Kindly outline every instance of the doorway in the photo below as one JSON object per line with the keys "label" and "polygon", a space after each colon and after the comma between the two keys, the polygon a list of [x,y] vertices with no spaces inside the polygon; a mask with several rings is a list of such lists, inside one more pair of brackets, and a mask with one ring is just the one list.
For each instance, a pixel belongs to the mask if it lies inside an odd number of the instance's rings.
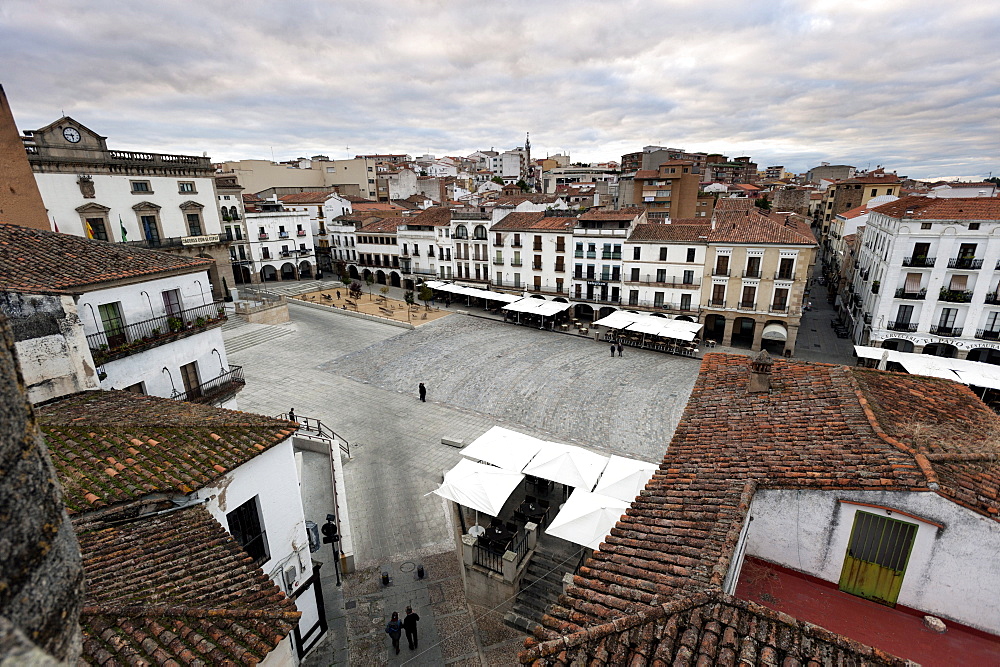
{"label": "doorway", "polygon": [[196,361],[181,366],[180,370],[185,392],[185,400],[193,400],[201,395],[201,391],[199,375]]}
{"label": "doorway", "polygon": [[839,590],[889,606],[895,606],[918,527],[914,524],[867,512],[858,511],[855,516],[852,532],[839,583]]}

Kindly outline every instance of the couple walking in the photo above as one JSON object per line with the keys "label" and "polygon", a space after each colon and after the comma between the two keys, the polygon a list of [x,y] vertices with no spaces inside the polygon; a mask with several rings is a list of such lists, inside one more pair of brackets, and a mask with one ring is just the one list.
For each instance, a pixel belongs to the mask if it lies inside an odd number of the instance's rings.
{"label": "couple walking", "polygon": [[621,342],[616,343],[612,342],[610,346],[611,356],[614,357],[616,350],[619,357],[621,357],[623,352],[623,346]]}
{"label": "couple walking", "polygon": [[419,615],[413,612],[409,605],[406,609],[406,615],[403,621],[399,621],[398,612],[393,612],[390,621],[386,626],[385,631],[390,637],[396,654],[400,652],[399,642],[402,631],[405,630],[408,644],[410,650],[414,650],[418,647],[417,626],[419,619]]}

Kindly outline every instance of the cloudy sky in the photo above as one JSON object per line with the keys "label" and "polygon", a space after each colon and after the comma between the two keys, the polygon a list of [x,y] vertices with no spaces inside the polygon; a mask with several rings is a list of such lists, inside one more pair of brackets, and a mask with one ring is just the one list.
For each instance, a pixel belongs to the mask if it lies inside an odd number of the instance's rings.
{"label": "cloudy sky", "polygon": [[761,167],[778,163],[799,172],[824,161],[885,167],[913,177],[981,177],[1000,173],[1000,6],[996,0],[683,0],[596,2],[555,0],[467,2],[425,0],[292,2],[161,0],[150,2],[0,0],[0,75],[20,129],[39,128],[66,114],[106,136],[111,148],[209,154],[213,159],[288,158],[323,153],[337,158],[372,152],[467,154],[479,148],[515,148],[530,130],[534,156],[567,151],[575,161],[607,161],[650,144],[753,157]]}

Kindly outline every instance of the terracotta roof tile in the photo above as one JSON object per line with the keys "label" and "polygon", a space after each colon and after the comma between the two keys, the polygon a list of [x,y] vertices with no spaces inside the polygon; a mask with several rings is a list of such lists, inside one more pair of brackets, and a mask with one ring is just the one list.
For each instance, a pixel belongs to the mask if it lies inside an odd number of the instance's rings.
{"label": "terracotta roof tile", "polygon": [[389,218],[366,218],[364,226],[357,230],[360,233],[395,233],[399,225],[404,224],[408,221],[406,218],[398,217],[391,217]]}
{"label": "terracotta roof tile", "polygon": [[710,222],[702,221],[695,224],[688,224],[675,221],[669,224],[649,223],[637,224],[628,240],[632,242],[657,241],[672,242],[688,242],[705,244],[711,229]]}
{"label": "terracotta roof tile", "polygon": [[510,195],[503,195],[498,198],[497,205],[503,207],[508,206],[513,207],[525,202],[530,202],[534,204],[551,204],[557,202],[558,196],[554,194],[530,193]]}
{"label": "terracotta roof tile", "polygon": [[83,393],[37,408],[37,414],[63,488],[64,501],[71,514],[136,500],[155,493],[185,495],[206,485],[292,435],[298,426],[293,423],[255,414],[222,409],[204,405],[120,391],[93,391]]}
{"label": "terracotta roof tile", "polygon": [[933,220],[986,220],[995,221],[1000,220],[1000,197],[950,198],[932,198],[917,196],[907,196],[871,209],[876,212],[900,219]]}
{"label": "terracotta roof tile", "polygon": [[[933,490],[994,520],[1000,512],[1000,473],[996,453],[987,447],[970,446],[980,435],[1000,432],[1000,420],[966,387],[946,380],[806,362],[774,360],[770,392],[748,393],[749,363],[745,356],[706,354],[693,393],[657,472],[573,581],[535,635],[548,645],[529,639],[521,661],[537,664],[568,664],[571,655],[592,657],[616,664],[631,664],[632,656],[663,656],[667,665],[679,656],[676,643],[662,644],[661,624],[643,633],[626,635],[626,631],[707,603],[697,595],[715,595],[726,574],[754,493],[758,488],[841,489],[920,491]],[[711,598],[723,606],[707,614],[722,624],[717,612],[733,619],[747,613],[762,619],[772,613],[728,597]],[[852,655],[864,655],[868,649],[829,632],[826,638]],[[776,620],[792,631],[808,626],[785,616]],[[730,637],[759,641],[762,635],[747,634],[740,625]],[[693,634],[702,633],[701,623],[678,617],[675,623],[693,625]],[[807,663],[809,655],[792,653],[787,656]],[[878,660],[894,664],[891,656],[871,654]]]}
{"label": "terracotta roof tile", "polygon": [[205,271],[212,265],[212,261],[145,249],[123,243],[113,243],[4,223],[0,223],[0,289],[32,291],[79,293],[90,287],[109,282],[168,273]]}
{"label": "terracotta roof tile", "polygon": [[287,204],[321,204],[327,201],[332,196],[336,196],[337,192],[317,191],[311,191],[309,192],[293,193],[280,196],[279,200]]}
{"label": "terracotta roof tile", "polygon": [[491,227],[491,231],[505,232],[510,231],[549,231],[553,232],[562,231],[570,233],[576,225],[577,219],[572,216],[546,216],[544,212],[514,212],[507,215],[498,223]]}
{"label": "terracotta roof tile", "polygon": [[718,201],[713,214],[713,229],[709,237],[711,243],[739,243],[801,245],[816,246],[817,242],[804,218],[793,214],[765,214],[748,200],[742,199],[725,198]]}
{"label": "terracotta roof tile", "polygon": [[450,225],[451,219],[451,210],[445,207],[439,207],[435,206],[425,210],[413,217],[407,219],[406,224],[411,225],[444,226]]}
{"label": "terracotta roof tile", "polygon": [[294,628],[300,616],[294,604],[252,560],[203,507],[199,506],[91,532],[77,529],[86,580],[86,598],[79,622],[83,631],[82,662],[94,664],[255,664],[263,660]]}
{"label": "terracotta roof tile", "polygon": [[651,170],[638,170],[634,175],[635,180],[645,180],[662,178],[657,170],[649,169]]}
{"label": "terracotta roof tile", "polygon": [[587,211],[580,216],[580,219],[584,221],[593,220],[618,220],[631,221],[644,214],[646,209],[639,207],[624,207],[618,210],[608,209],[592,209]]}

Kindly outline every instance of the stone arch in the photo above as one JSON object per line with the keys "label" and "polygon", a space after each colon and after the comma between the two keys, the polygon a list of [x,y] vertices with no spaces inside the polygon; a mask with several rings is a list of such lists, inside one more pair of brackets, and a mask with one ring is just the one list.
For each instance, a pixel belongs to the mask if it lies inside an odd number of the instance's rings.
{"label": "stone arch", "polygon": [[381,270],[377,270],[375,274],[375,282],[381,285],[385,285],[387,283],[385,271]]}
{"label": "stone arch", "polygon": [[574,307],[573,311],[576,317],[582,320],[594,321],[594,311],[593,307],[585,303],[577,303]]}
{"label": "stone arch", "polygon": [[297,279],[297,273],[295,265],[289,262],[285,262],[287,263],[282,264],[280,271],[281,276],[281,280],[293,280]]}
{"label": "stone arch", "polygon": [[218,265],[214,257],[206,253],[199,253],[196,257],[203,259],[211,260],[211,264],[208,268],[209,280],[213,297],[220,299],[227,295],[222,295],[222,281]]}
{"label": "stone arch", "polygon": [[914,345],[910,340],[891,338],[882,341],[881,346],[882,349],[894,350],[902,352],[911,353],[914,351]]}
{"label": "stone arch", "polygon": [[262,266],[260,273],[262,282],[269,282],[278,280],[277,270],[273,266],[269,265]]}
{"label": "stone arch", "polygon": [[747,349],[751,349],[753,345],[756,326],[757,324],[753,318],[747,317],[738,317],[734,319],[731,340],[732,347],[737,347]]}
{"label": "stone arch", "polygon": [[304,260],[299,263],[298,270],[298,275],[299,279],[312,277],[312,266],[310,262]]}
{"label": "stone arch", "polygon": [[358,271],[357,266],[352,264],[348,266],[348,276],[353,279],[360,279],[361,277]]}
{"label": "stone arch", "polygon": [[600,319],[608,316],[614,312],[618,311],[618,308],[611,306],[602,306],[599,310],[595,319]]}
{"label": "stone arch", "polygon": [[974,348],[968,352],[967,360],[996,365],[1000,365],[1000,350],[989,348]]}
{"label": "stone arch", "polygon": [[681,321],[685,321],[692,322],[696,321],[690,316],[686,315],[681,315],[677,317],[674,319]]}
{"label": "stone arch", "polygon": [[234,265],[234,279],[237,284],[248,284],[252,283],[252,275],[249,268],[244,265]]}
{"label": "stone arch", "polygon": [[714,340],[720,343],[725,339],[725,331],[727,323],[726,317],[722,315],[712,314],[706,316],[703,332],[705,339]]}
{"label": "stone arch", "polygon": [[391,271],[389,277],[389,284],[394,287],[401,287],[402,285],[400,274],[395,271]]}
{"label": "stone arch", "polygon": [[958,350],[956,346],[946,343],[932,343],[924,346],[922,354],[930,355],[945,358],[956,358]]}

